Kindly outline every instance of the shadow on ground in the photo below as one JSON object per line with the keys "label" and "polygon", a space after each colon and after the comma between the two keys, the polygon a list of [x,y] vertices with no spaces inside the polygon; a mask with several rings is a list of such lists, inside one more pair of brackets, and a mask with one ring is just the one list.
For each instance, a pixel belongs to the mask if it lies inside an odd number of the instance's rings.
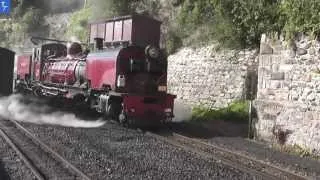
{"label": "shadow on ground", "polygon": [[10,178],[10,177],[6,171],[4,165],[2,161],[0,159],[0,179],[3,180],[9,180]]}
{"label": "shadow on ground", "polygon": [[191,137],[205,139],[209,139],[215,137],[241,137],[245,138],[248,137],[248,123],[243,123],[233,122],[218,120],[213,120],[211,121],[192,121],[178,122],[169,124],[169,127],[176,132]]}

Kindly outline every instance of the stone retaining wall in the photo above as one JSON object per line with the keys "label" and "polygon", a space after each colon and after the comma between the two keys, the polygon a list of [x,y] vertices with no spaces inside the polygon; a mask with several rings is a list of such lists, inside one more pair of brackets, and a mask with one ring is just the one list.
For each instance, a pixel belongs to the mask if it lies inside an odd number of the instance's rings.
{"label": "stone retaining wall", "polygon": [[203,105],[210,108],[219,108],[227,106],[228,104],[245,96],[246,92],[246,80],[249,66],[254,66],[257,55],[257,51],[253,50],[249,51],[221,51],[217,52],[214,45],[195,49],[189,48],[185,48],[173,55],[169,56],[168,83],[169,92],[177,95],[177,99],[187,104],[193,106]]}
{"label": "stone retaining wall", "polygon": [[301,35],[296,39],[293,43],[289,44],[285,41],[280,39],[274,40],[262,35],[259,59],[258,77],[258,86],[257,99],[255,103],[259,119],[256,124],[257,136],[259,139],[291,145],[298,145],[304,148],[311,150],[316,153],[320,153],[320,69],[320,42]]}

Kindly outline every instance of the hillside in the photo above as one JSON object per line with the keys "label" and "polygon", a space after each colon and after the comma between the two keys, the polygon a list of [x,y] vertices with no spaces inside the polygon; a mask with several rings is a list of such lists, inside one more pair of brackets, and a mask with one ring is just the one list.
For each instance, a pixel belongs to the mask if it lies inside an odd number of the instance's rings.
{"label": "hillside", "polygon": [[27,46],[29,35],[37,35],[54,38],[65,39],[71,38],[85,41],[87,34],[87,24],[89,20],[102,19],[110,17],[135,13],[146,14],[163,21],[161,46],[166,48],[169,54],[174,53],[179,47],[194,47],[213,44],[218,42],[222,48],[241,49],[258,47],[260,39],[262,33],[267,33],[275,37],[283,36],[288,42],[299,32],[303,32],[316,38],[320,31],[320,1],[296,0],[262,0],[257,2],[250,0],[237,1],[229,0],[138,0],[131,1],[121,0],[71,0],[67,2],[60,0],[51,0],[47,1],[39,0],[16,0],[13,4],[13,12],[9,21],[1,21],[0,24],[3,28],[0,32],[1,46],[19,48]]}
{"label": "hillside", "polygon": [[83,41],[85,39],[87,24],[88,20],[101,19],[110,17],[135,13],[146,14],[162,21],[162,47],[166,48],[169,54],[175,53],[177,49],[183,47],[193,47],[204,46],[218,43],[221,48],[242,49],[259,47],[260,37],[264,32],[276,38],[283,36],[287,41],[291,41],[295,37],[297,33],[302,32],[311,36],[317,37],[320,31],[320,1],[296,0],[262,0],[257,2],[250,0],[237,1],[229,0],[150,0],[136,0],[132,1],[118,0],[88,0],[86,8],[72,14],[67,31],[67,36],[74,36]]}

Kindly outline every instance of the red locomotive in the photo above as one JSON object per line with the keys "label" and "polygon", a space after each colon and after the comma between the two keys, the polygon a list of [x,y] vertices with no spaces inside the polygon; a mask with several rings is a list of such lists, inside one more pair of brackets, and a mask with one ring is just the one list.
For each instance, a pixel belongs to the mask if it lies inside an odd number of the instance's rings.
{"label": "red locomotive", "polygon": [[156,122],[167,122],[172,120],[173,116],[173,109],[175,96],[167,93],[167,59],[164,53],[159,49],[160,33],[160,22],[151,18],[139,15],[131,15],[98,22],[90,23],[89,27],[90,33],[89,44],[93,52],[83,51],[81,43],[72,43],[69,47],[66,42],[40,38],[32,38],[33,42],[40,40],[55,41],[52,43],[45,43],[38,47],[34,48],[32,54],[26,54],[17,56],[17,76],[15,82],[15,89],[18,91],[27,91],[39,96],[69,99],[75,102],[84,102],[91,108],[110,117],[118,120],[124,124],[138,124],[141,122],[154,124]]}

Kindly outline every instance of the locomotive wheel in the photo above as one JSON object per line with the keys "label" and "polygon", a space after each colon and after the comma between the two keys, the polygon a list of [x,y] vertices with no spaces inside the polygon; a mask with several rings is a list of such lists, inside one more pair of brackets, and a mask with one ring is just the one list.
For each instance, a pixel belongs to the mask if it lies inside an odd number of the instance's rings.
{"label": "locomotive wheel", "polygon": [[106,111],[106,116],[107,116],[113,119],[114,120],[118,121],[119,119],[119,115],[121,111],[121,105],[115,102],[114,102],[110,104],[105,108],[107,108]]}
{"label": "locomotive wheel", "polygon": [[39,87],[35,87],[31,89],[33,89],[33,94],[37,97],[42,97],[41,88]]}
{"label": "locomotive wheel", "polygon": [[127,119],[128,121],[126,114],[124,112],[121,112],[120,116],[119,114],[119,121],[121,124],[125,126],[127,123]]}
{"label": "locomotive wheel", "polygon": [[133,128],[135,124],[133,123],[135,122],[133,118],[128,117],[124,112],[121,112],[120,116],[119,114],[119,121],[122,126],[130,128]]}

